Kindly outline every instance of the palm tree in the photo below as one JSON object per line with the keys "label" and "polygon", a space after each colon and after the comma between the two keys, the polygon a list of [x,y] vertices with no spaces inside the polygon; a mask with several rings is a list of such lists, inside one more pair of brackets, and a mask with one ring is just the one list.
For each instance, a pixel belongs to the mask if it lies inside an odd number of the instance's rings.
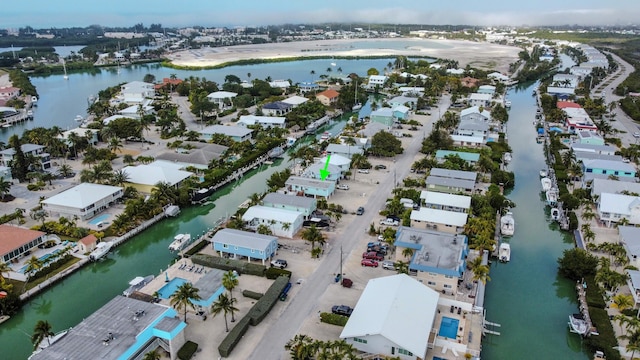
{"label": "palm tree", "polygon": [[6,279],[5,278],[4,274],[7,274],[12,271],[12,270],[7,263],[0,261],[0,279],[2,280]]}
{"label": "palm tree", "polygon": [[302,239],[306,240],[310,242],[312,247],[312,252],[315,247],[315,243],[317,242],[324,241],[324,236],[317,227],[316,227],[314,223],[310,228],[305,229],[301,235]]}
{"label": "palm tree", "polygon": [[402,273],[407,274],[409,273],[409,264],[408,262],[398,261],[394,263],[394,266],[398,274]]}
{"label": "palm tree", "polygon": [[65,178],[66,178],[72,175],[73,174],[73,170],[71,166],[67,164],[64,164],[60,166],[58,170],[58,173]]}
{"label": "palm tree", "polygon": [[234,305],[237,299],[227,297],[226,294],[221,294],[218,298],[212,305],[211,311],[214,317],[222,312],[224,317],[225,323],[225,327],[227,333],[228,331],[227,314],[231,313],[233,318],[233,313],[238,310]]}
{"label": "palm tree", "polygon": [[294,338],[289,340],[285,345],[284,348],[289,351],[290,356],[294,360],[306,360],[311,358],[316,353],[315,344],[312,338],[307,335],[301,334],[297,334]]}
{"label": "palm tree", "polygon": [[[233,273],[234,272],[230,270],[224,274],[222,280],[222,284],[229,292],[229,298],[234,299],[233,294],[232,296],[232,291],[239,283],[237,276]],[[235,322],[234,314],[232,311],[232,317],[231,322]]]}
{"label": "palm tree", "polygon": [[312,84],[314,81],[314,76],[316,72],[314,71],[316,70],[312,70],[311,69],[310,74],[312,77]]}
{"label": "palm tree", "polygon": [[12,184],[8,181],[2,177],[0,177],[0,199],[4,201],[6,195],[10,193],[10,191]]}
{"label": "palm tree", "polygon": [[622,312],[626,309],[633,307],[634,304],[632,296],[627,294],[619,294],[613,297],[613,302],[618,310]]}
{"label": "palm tree", "polygon": [[162,357],[160,353],[156,349],[152,351],[146,353],[142,359],[143,360],[160,360]]}
{"label": "palm tree", "polygon": [[26,262],[26,266],[25,271],[29,276],[30,277],[43,267],[43,265],[42,261],[38,258],[34,256],[33,256]]}
{"label": "palm tree", "polygon": [[163,182],[158,182],[155,186],[152,191],[152,195],[161,202],[165,204],[172,203],[176,200],[176,194],[175,189],[169,183]]}
{"label": "palm tree", "polygon": [[46,338],[49,346],[50,344],[50,338],[48,337],[55,335],[52,331],[52,326],[45,320],[39,320],[34,327],[34,331],[31,337],[31,341],[34,346],[34,350],[37,349],[41,342]]}
{"label": "palm tree", "polygon": [[476,281],[480,281],[484,284],[486,284],[486,282],[491,280],[490,276],[489,278],[489,274],[490,268],[486,265],[480,265],[473,270],[474,275],[473,276],[473,280]]}
{"label": "palm tree", "polygon": [[114,172],[112,177],[111,179],[112,183],[120,186],[123,187],[125,183],[129,182],[130,179],[128,174],[124,171],[121,169]]}
{"label": "palm tree", "polygon": [[635,329],[630,333],[628,333],[620,336],[620,338],[628,341],[627,345],[626,345],[625,349],[632,352],[631,359],[634,359],[634,356],[636,351],[640,351],[640,329]]}
{"label": "palm tree", "polygon": [[402,250],[402,255],[406,258],[410,258],[412,257],[414,253],[414,249],[410,248],[407,247]]}
{"label": "palm tree", "polygon": [[194,287],[191,283],[184,283],[177,288],[177,290],[170,296],[170,304],[176,308],[183,307],[184,311],[184,320],[186,323],[187,305],[195,310],[195,306],[192,300],[200,300],[199,289]]}
{"label": "palm tree", "polygon": [[121,150],[122,146],[123,146],[122,142],[119,138],[115,137],[112,137],[109,141],[108,147],[111,152],[115,153]]}

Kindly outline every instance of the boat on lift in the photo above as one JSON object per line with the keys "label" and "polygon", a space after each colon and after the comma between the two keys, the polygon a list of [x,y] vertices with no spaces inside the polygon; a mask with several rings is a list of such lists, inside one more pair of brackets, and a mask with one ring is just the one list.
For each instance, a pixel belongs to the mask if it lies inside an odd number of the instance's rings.
{"label": "boat on lift", "polygon": [[183,249],[189,244],[191,239],[191,235],[189,234],[179,234],[174,237],[174,241],[169,245],[169,250],[172,252],[178,252]]}
{"label": "boat on lift", "polygon": [[498,260],[501,262],[505,262],[505,263],[510,261],[510,244],[504,242],[500,244],[498,256]]}

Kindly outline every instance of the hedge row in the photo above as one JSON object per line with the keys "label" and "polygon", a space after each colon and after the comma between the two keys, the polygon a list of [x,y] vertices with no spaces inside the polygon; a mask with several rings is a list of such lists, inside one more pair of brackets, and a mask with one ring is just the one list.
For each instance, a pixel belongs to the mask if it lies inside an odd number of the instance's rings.
{"label": "hedge row", "polygon": [[607,311],[601,308],[589,307],[589,314],[593,324],[596,328],[599,335],[595,336],[591,336],[586,339],[587,345],[592,353],[598,350],[605,352],[606,359],[611,360],[617,360],[621,359],[620,353],[613,348],[619,346],[610,320]]}
{"label": "hedge row", "polygon": [[190,257],[190,258],[194,264],[220,269],[225,271],[234,270],[240,274],[246,274],[258,276],[264,276],[266,269],[266,267],[262,265],[250,263],[243,261],[232,259],[228,259],[216,256],[205,254],[197,254]]}
{"label": "hedge row", "polygon": [[228,357],[232,351],[242,338],[248,329],[250,324],[250,319],[248,315],[247,315],[240,319],[223,340],[218,347],[219,354],[223,357]]}
{"label": "hedge row", "polygon": [[198,344],[191,341],[187,341],[179,350],[177,354],[178,358],[181,360],[190,360],[195,352],[197,351],[198,345]]}
{"label": "hedge row", "polygon": [[251,325],[256,326],[267,316],[269,312],[278,300],[282,292],[289,282],[289,278],[285,276],[278,277],[267,291],[256,303],[251,309],[248,314],[248,316],[251,320]]}
{"label": "hedge row", "polygon": [[588,307],[594,307],[602,309],[606,309],[606,304],[603,297],[602,291],[596,282],[593,275],[584,277],[587,284],[586,293],[586,298]]}
{"label": "hedge row", "polygon": [[264,294],[248,290],[243,290],[242,294],[243,294],[244,297],[247,297],[252,299],[259,300],[263,295]]}
{"label": "hedge row", "polygon": [[265,274],[267,278],[272,280],[276,279],[280,276],[285,276],[290,279],[292,273],[290,271],[273,267],[271,267],[267,269]]}
{"label": "hedge row", "polygon": [[198,244],[194,246],[186,252],[184,254],[185,257],[189,257],[194,255],[196,254],[206,247],[206,246],[211,243],[207,240],[201,240]]}
{"label": "hedge row", "polygon": [[331,313],[323,312],[320,315],[320,321],[326,323],[341,326],[345,326],[349,318],[345,316]]}

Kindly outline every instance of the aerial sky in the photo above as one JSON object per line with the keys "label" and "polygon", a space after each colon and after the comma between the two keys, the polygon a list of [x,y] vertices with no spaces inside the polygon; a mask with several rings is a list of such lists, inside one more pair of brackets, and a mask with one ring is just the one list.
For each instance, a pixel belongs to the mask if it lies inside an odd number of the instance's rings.
{"label": "aerial sky", "polygon": [[130,26],[140,22],[147,26],[152,23],[159,23],[167,27],[181,27],[198,25],[210,27],[223,26],[252,26],[307,23],[366,22],[370,23],[455,25],[459,24],[484,26],[493,25],[634,25],[640,18],[640,1],[636,0],[412,0],[239,0],[120,0],[95,1],[75,0],[31,0],[27,1],[5,0],[1,4],[0,28],[17,28],[29,25],[37,29],[41,28],[78,26],[83,27],[94,24],[106,26]]}

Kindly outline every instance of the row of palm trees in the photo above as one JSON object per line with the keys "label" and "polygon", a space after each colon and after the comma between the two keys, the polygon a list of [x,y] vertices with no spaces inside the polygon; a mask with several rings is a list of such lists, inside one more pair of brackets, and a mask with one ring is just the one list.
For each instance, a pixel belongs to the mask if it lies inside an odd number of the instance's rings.
{"label": "row of palm trees", "polygon": [[288,350],[290,355],[293,360],[308,360],[312,359],[321,360],[351,360],[360,359],[358,352],[352,345],[347,343],[344,339],[333,341],[324,341],[316,340],[304,334],[297,334],[294,338],[289,340],[284,347]]}

